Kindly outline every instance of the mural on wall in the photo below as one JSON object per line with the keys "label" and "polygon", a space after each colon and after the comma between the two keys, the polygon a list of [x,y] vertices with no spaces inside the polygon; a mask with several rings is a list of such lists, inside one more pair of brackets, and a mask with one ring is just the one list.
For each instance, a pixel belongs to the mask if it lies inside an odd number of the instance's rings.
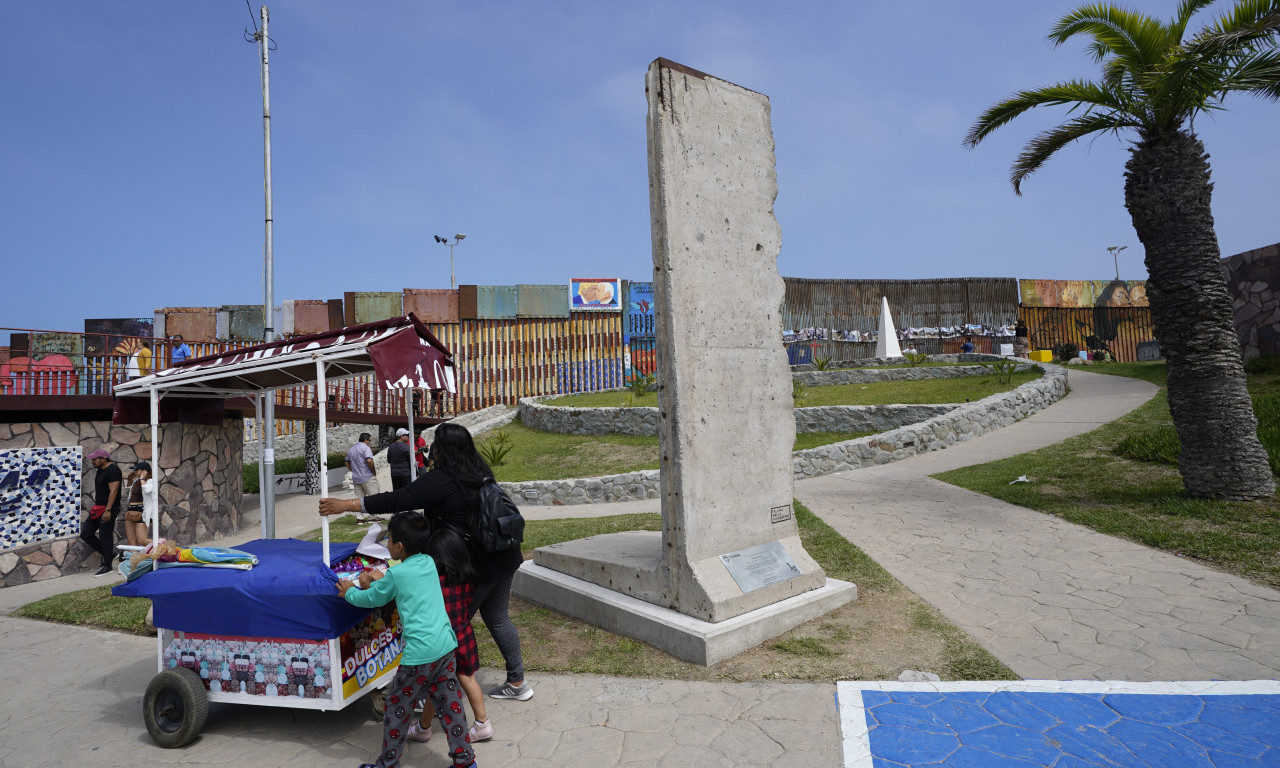
{"label": "mural on wall", "polygon": [[644,375],[656,373],[656,360],[655,313],[653,284],[649,282],[628,281],[625,285],[626,314],[624,318],[623,334],[624,356],[624,374],[628,379],[637,374]]}
{"label": "mural on wall", "polygon": [[56,395],[77,394],[79,378],[72,360],[62,354],[52,354],[37,360],[24,356],[11,357],[8,361],[0,364],[0,394],[29,395]]}
{"label": "mural on wall", "polygon": [[141,342],[133,341],[135,337],[153,338],[154,332],[154,320],[150,318],[124,318],[122,319],[88,319],[84,321],[85,334],[84,351],[86,355],[129,354],[136,349],[125,352],[116,350],[123,344],[135,347]]}
{"label": "mural on wall", "polygon": [[1020,279],[1019,286],[1021,303],[1025,306],[1036,307],[1148,307],[1145,281],[1131,281],[1117,280],[1105,281]]}
{"label": "mural on wall", "polygon": [[76,535],[80,527],[80,505],[82,466],[82,449],[79,445],[68,447],[49,447],[0,450],[0,552],[38,542]]}
{"label": "mural on wall", "polygon": [[570,309],[577,311],[622,311],[621,279],[572,278],[569,287]]}

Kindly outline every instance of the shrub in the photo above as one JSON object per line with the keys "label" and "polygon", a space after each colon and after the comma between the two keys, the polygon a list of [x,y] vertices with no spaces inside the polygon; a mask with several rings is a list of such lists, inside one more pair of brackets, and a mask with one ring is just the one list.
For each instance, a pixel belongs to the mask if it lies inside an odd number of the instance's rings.
{"label": "shrub", "polygon": [[1013,375],[1018,370],[1018,363],[1011,360],[1002,360],[987,364],[996,376],[998,382],[1003,385],[1007,385],[1011,382]]}
{"label": "shrub", "polygon": [[[304,473],[306,466],[306,457],[290,457],[277,459],[274,464],[274,470],[277,477],[282,475]],[[242,488],[244,493],[258,493],[260,489],[258,481],[258,463],[243,464],[242,471]],[[345,466],[345,454],[329,454],[328,464],[329,470]]]}
{"label": "shrub", "polygon": [[832,357],[828,355],[825,356],[815,356],[813,359],[813,363],[816,370],[821,371],[827,371],[832,361]]}
{"label": "shrub", "polygon": [[628,389],[637,396],[643,396],[655,382],[657,378],[652,374],[642,374],[638,372],[632,375],[626,382]]}
{"label": "shrub", "polygon": [[1062,361],[1067,361],[1078,356],[1079,351],[1079,347],[1075,344],[1071,342],[1064,342],[1053,347],[1053,352],[1055,359]]}
{"label": "shrub", "polygon": [[911,367],[915,367],[926,361],[929,356],[927,353],[923,353],[911,350],[903,351],[903,356]]}
{"label": "shrub", "polygon": [[807,393],[804,385],[801,381],[793,379],[793,400],[795,405],[799,406],[806,397]]}
{"label": "shrub", "polygon": [[[1269,461],[1273,474],[1280,475],[1280,395],[1260,395],[1253,399],[1253,409],[1258,422],[1258,437],[1268,455]],[[1280,357],[1271,356],[1279,361]]]}
{"label": "shrub", "polygon": [[510,436],[503,430],[498,430],[493,437],[477,446],[478,451],[488,464],[492,467],[501,466],[504,462],[506,457],[511,451],[513,447]]}
{"label": "shrub", "polygon": [[1255,374],[1276,373],[1280,373],[1280,355],[1264,355],[1259,357],[1251,359],[1245,363],[1245,368],[1246,372]]}

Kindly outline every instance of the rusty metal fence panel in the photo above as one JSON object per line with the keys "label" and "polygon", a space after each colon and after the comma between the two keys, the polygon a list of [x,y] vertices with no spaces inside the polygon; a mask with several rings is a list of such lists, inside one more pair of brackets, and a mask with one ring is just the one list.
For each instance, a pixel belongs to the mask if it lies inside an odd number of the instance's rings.
{"label": "rusty metal fence panel", "polygon": [[975,348],[991,344],[977,341],[1005,329],[1011,329],[1018,316],[1018,284],[1014,278],[967,278],[924,280],[831,280],[784,278],[785,291],[782,309],[783,329],[798,333],[787,345],[792,363],[809,362],[815,356],[825,356],[840,361],[874,356],[875,343],[868,336],[878,328],[883,298],[888,300],[895,327],[901,332],[917,329],[909,345],[924,353],[937,353],[950,346],[950,339],[959,339],[965,332],[943,333],[919,329],[959,328],[978,324],[985,330],[974,333]]}
{"label": "rusty metal fence panel", "polygon": [[1074,343],[1080,350],[1090,350],[1099,342],[1120,362],[1137,362],[1137,343],[1154,340],[1149,307],[1033,307],[1023,306],[1019,317],[1027,325],[1031,348],[1052,350],[1057,345],[1066,342]]}

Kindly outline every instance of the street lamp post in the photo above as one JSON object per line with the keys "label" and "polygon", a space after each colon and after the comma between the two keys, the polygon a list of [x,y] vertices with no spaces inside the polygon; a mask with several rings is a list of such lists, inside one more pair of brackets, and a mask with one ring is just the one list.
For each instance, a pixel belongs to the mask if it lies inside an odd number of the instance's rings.
{"label": "street lamp post", "polygon": [[1119,281],[1120,277],[1118,267],[1118,253],[1128,248],[1125,246],[1111,246],[1106,249],[1112,253],[1116,271],[1116,280]]}
{"label": "street lamp post", "polygon": [[457,286],[455,277],[454,264],[454,254],[453,249],[463,240],[468,236],[466,234],[459,233],[455,234],[453,242],[449,242],[448,238],[435,235],[434,238],[438,244],[447,245],[450,250],[450,262],[451,288],[455,290]]}

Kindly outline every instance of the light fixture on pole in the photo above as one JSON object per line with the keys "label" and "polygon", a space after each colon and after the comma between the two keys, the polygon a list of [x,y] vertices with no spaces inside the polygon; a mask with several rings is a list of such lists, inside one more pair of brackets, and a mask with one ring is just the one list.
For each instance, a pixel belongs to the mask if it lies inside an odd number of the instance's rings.
{"label": "light fixture on pole", "polygon": [[457,288],[454,269],[454,256],[453,249],[463,240],[468,236],[466,234],[459,233],[455,234],[453,242],[449,242],[448,238],[435,235],[434,238],[438,244],[447,245],[450,249],[450,262],[451,288]]}
{"label": "light fixture on pole", "polygon": [[1118,253],[1128,248],[1125,246],[1112,246],[1107,248],[1108,251],[1112,253],[1116,271],[1116,280],[1119,281],[1120,277],[1118,267]]}

